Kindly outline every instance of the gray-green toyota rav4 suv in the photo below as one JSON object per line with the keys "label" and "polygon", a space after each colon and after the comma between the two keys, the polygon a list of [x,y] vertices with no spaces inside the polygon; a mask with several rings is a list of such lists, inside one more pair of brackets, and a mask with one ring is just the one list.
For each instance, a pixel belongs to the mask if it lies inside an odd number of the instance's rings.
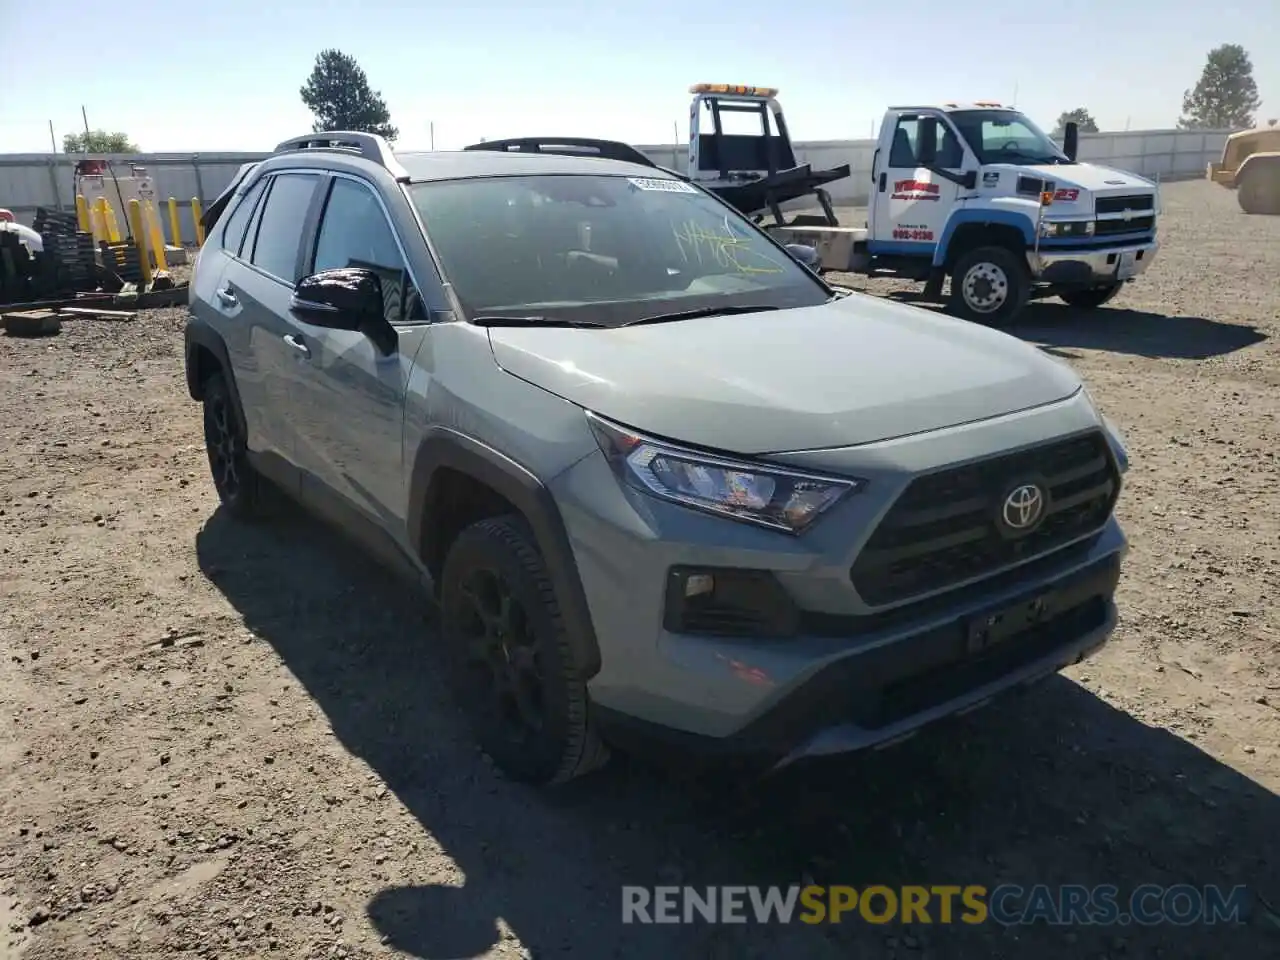
{"label": "gray-green toyota rav4 suv", "polygon": [[418,576],[435,594],[456,692],[483,749],[511,776],[538,784],[567,779],[603,762],[608,747],[664,742],[773,768],[797,759],[887,744],[1082,659],[1104,643],[1115,625],[1114,592],[1127,543],[1112,513],[1127,462],[1122,441],[1066,366],[1007,334],[903,305],[833,289],[769,236],[710,194],[664,171],[609,159],[480,151],[398,155],[370,134],[328,133],[287,140],[266,160],[247,167],[219,203],[191,285],[185,361],[190,395],[203,403],[209,462],[221,503],[239,517],[259,513],[268,481]]}

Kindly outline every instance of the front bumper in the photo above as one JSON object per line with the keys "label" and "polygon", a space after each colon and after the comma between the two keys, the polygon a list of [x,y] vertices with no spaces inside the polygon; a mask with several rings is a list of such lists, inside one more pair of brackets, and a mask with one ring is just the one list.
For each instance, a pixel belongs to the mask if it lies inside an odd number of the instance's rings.
{"label": "front bumper", "polygon": [[[627,749],[643,751],[658,746],[664,754],[745,765],[758,770],[778,769],[799,760],[887,747],[911,736],[929,724],[982,707],[998,695],[1035,682],[1091,656],[1109,640],[1118,619],[1113,597],[1128,543],[1113,518],[1094,543],[1082,551],[1065,550],[1030,564],[1021,576],[1001,578],[1004,586],[975,593],[936,614],[846,640],[846,653],[821,665],[774,696],[747,724],[724,736],[697,735],[605,708],[598,711],[605,736]],[[993,640],[983,630],[1002,615],[1007,618],[1008,634]],[[743,642],[736,658],[746,675],[755,650]],[[705,645],[706,638],[667,636],[665,641],[674,646]],[[1036,623],[1022,619],[1038,600],[1046,611]],[[816,639],[801,637],[786,642],[803,645]]]}
{"label": "front bumper", "polygon": [[1040,282],[1058,285],[1087,286],[1126,281],[1144,273],[1154,259],[1159,247],[1158,241],[1153,239],[1146,242],[1105,248],[1100,250],[1086,249],[1059,250],[1051,247],[1041,247],[1039,251],[1029,251],[1027,255],[1029,268],[1034,279]]}

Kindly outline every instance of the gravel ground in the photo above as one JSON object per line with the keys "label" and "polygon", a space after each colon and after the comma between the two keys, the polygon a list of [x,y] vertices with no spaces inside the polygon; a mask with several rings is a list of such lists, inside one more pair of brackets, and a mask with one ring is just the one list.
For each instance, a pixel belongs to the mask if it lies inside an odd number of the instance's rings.
{"label": "gravel ground", "polygon": [[592,780],[541,795],[499,779],[471,748],[438,678],[429,611],[331,537],[291,514],[266,529],[239,528],[219,512],[206,473],[197,411],[183,391],[180,310],[150,310],[132,323],[70,322],[54,340],[0,339],[0,711],[0,958],[336,957],[800,957],[919,958],[1278,957],[1280,922],[1260,901],[1245,926],[868,925],[622,926],[620,885],[673,883],[1116,884],[1123,899],[1139,883],[1244,886],[1280,906],[1280,616],[1268,600],[1280,586],[1280,496],[1276,485],[1280,397],[1280,218],[1246,218],[1229,192],[1199,182],[1165,186],[1164,248],[1150,273],[1092,316],[1052,302],[1034,306],[1018,332],[1074,364],[1129,440],[1134,467],[1119,510],[1134,544],[1120,593],[1123,625],[1101,656],[1034,690],[884,753],[800,770],[764,785],[693,783],[621,759]]}

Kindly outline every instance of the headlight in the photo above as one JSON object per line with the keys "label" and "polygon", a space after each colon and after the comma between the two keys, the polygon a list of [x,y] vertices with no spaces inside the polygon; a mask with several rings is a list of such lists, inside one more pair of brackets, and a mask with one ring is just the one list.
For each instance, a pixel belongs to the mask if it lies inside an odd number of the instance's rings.
{"label": "headlight", "polygon": [[1076,220],[1070,221],[1042,220],[1040,226],[1041,237],[1052,238],[1071,237],[1076,236],[1085,237],[1095,235],[1095,222],[1091,220],[1085,221]]}
{"label": "headlight", "polygon": [[864,489],[867,481],[855,478],[831,478],[732,459],[684,448],[643,436],[588,412],[588,420],[607,459],[623,482],[654,496],[700,510],[796,535],[803,531],[844,496]]}

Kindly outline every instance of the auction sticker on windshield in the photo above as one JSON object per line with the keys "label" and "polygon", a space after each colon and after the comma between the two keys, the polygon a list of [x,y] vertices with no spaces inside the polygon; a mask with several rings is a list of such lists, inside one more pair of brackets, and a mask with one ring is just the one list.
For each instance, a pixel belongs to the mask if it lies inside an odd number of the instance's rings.
{"label": "auction sticker on windshield", "polygon": [[634,178],[628,178],[629,183],[642,190],[649,191],[683,193],[696,193],[695,188],[688,184],[678,180],[657,178]]}

